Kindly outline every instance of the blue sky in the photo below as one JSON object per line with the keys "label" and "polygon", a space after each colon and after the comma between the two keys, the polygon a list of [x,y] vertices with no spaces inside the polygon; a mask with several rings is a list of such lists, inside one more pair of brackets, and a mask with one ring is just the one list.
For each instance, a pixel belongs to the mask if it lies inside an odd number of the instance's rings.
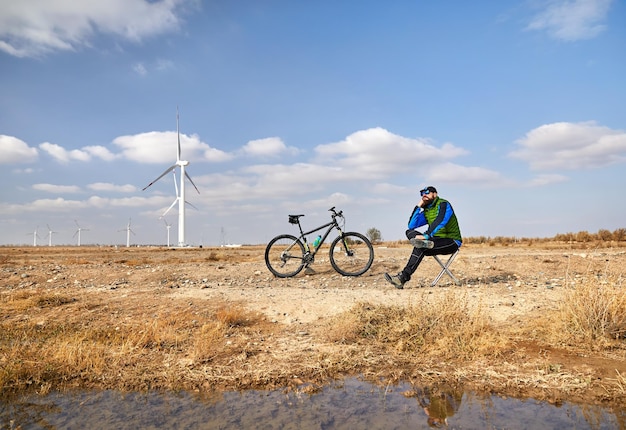
{"label": "blue sky", "polygon": [[455,207],[464,236],[549,237],[559,233],[624,228],[626,209],[626,3],[618,0],[438,1],[273,1],[125,0],[68,2],[64,0],[0,0],[0,181],[0,244],[33,244],[36,230],[38,245],[54,244],[76,244],[79,225],[83,244],[125,245],[129,220],[132,244],[164,244],[170,223],[171,243],[177,243],[177,206],[160,218],[176,197],[173,176],[168,174],[145,191],[141,190],[176,161],[176,114],[179,110],[182,156],[199,194],[187,182],[186,244],[210,246],[226,243],[265,243],[278,233],[295,232],[286,215],[304,212],[303,225],[310,228],[327,221],[331,205],[343,210],[347,217],[346,230],[379,229],[386,240],[401,240],[420,188],[431,184]]}

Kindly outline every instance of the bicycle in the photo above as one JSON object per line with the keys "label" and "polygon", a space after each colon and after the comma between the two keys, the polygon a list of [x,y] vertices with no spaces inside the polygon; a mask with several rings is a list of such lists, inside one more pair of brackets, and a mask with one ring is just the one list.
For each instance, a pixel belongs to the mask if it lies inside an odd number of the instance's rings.
{"label": "bicycle", "polygon": [[[345,218],[342,211],[337,212],[333,206],[330,210],[332,221],[307,232],[303,231],[299,219],[305,215],[289,215],[289,223],[297,225],[301,234],[297,237],[290,234],[284,234],[274,237],[268,244],[265,251],[265,261],[268,268],[274,275],[281,278],[292,277],[296,275],[303,269],[314,262],[315,257],[332,230],[336,230],[340,233],[331,243],[329,253],[330,262],[334,270],[345,276],[358,276],[363,274],[371,267],[374,257],[373,247],[368,238],[358,232],[344,232],[336,218],[341,218],[345,228]],[[306,236],[324,229],[328,228],[315,242],[315,246],[309,246]]]}

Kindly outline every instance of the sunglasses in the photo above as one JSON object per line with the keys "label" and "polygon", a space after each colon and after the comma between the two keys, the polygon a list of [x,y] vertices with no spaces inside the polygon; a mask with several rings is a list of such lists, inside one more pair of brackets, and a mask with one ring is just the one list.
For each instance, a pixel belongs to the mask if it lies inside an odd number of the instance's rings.
{"label": "sunglasses", "polygon": [[428,189],[423,189],[425,190],[420,190],[420,196],[428,195],[432,192]]}

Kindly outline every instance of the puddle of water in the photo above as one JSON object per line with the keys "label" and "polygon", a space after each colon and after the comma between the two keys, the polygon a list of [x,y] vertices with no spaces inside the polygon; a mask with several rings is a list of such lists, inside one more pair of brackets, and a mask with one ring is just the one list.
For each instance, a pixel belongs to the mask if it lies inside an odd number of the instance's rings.
{"label": "puddle of water", "polygon": [[[626,429],[626,411],[612,411],[596,406],[582,406],[565,403],[559,407],[529,399],[521,400],[491,396],[486,397],[467,392],[458,394],[450,393],[429,396],[421,389],[419,398],[405,396],[401,393],[414,389],[409,383],[383,388],[355,379],[348,379],[342,382],[334,384],[315,394],[287,393],[281,390],[263,391],[227,392],[208,397],[185,392],[175,393],[121,393],[114,391],[96,391],[65,393],[54,393],[44,396],[28,396],[9,402],[0,402],[0,421],[2,429],[165,429],[384,429],[427,429],[435,426],[433,419],[446,417],[448,429],[553,429],[574,428],[579,430]],[[428,423],[427,409],[432,417]]]}

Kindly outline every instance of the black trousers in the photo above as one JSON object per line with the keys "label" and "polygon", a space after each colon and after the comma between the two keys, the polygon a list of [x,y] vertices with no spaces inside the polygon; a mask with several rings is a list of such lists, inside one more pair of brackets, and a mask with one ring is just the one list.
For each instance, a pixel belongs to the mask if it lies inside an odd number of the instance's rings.
{"label": "black trousers", "polygon": [[[407,263],[405,267],[400,274],[401,277],[404,282],[408,282],[417,269],[419,265],[425,256],[442,255],[450,255],[457,251],[459,247],[454,239],[433,237],[430,240],[434,241],[434,246],[432,249],[424,248],[418,248],[414,247]],[[410,239],[422,234],[415,230],[407,230],[406,233],[407,238]]]}

